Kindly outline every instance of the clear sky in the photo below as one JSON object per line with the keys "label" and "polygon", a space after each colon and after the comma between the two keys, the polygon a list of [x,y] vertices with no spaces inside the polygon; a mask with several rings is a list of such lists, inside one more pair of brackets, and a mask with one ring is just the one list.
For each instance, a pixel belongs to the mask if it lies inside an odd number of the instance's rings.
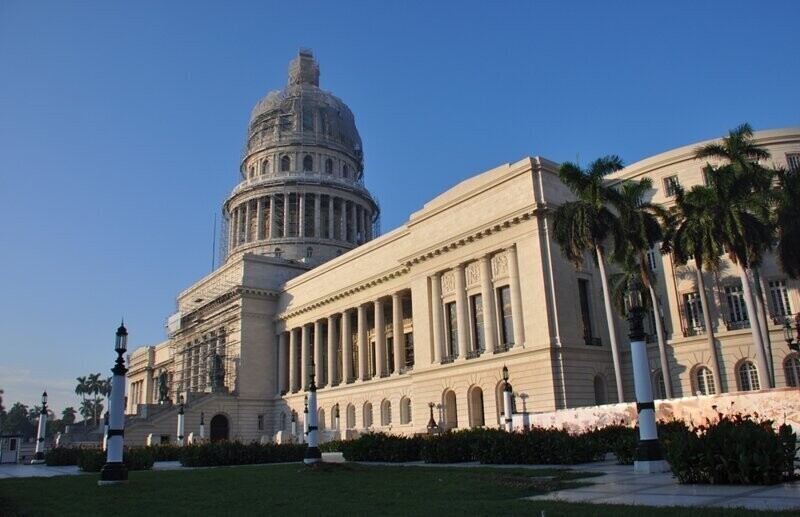
{"label": "clear sky", "polygon": [[250,109],[266,92],[286,85],[288,64],[301,46],[313,49],[321,68],[321,85],[351,106],[364,144],[367,186],[381,202],[384,232],[401,224],[428,200],[476,173],[531,155],[585,162],[608,153],[620,154],[626,163],[719,135],[747,120],[758,130],[800,125],[800,40],[797,29],[800,1],[435,2],[429,1],[377,2],[269,2],[0,0],[0,318],[0,383],[6,407],[19,400],[32,406],[46,387],[55,411],[80,403],[73,393],[77,376],[95,372],[111,375],[114,333],[123,314],[130,333],[129,348],[162,342],[166,317],[175,311],[175,296],[211,270],[214,217],[235,182]]}

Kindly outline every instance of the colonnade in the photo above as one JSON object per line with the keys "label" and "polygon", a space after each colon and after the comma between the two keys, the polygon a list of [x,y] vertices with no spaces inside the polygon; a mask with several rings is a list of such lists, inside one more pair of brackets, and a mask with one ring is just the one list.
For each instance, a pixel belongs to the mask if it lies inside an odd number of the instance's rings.
{"label": "colonnade", "polygon": [[[362,304],[288,330],[279,334],[278,339],[279,354],[278,387],[280,392],[294,392],[309,389],[311,369],[313,363],[316,384],[319,388],[332,387],[345,383],[370,380],[374,377],[384,377],[406,373],[413,365],[413,338],[407,335],[405,324],[410,318],[403,307],[403,298],[410,295],[409,291],[400,291],[366,304]],[[386,313],[390,303],[391,325],[386,324]],[[393,348],[388,348],[389,339]]]}
{"label": "colonnade", "polygon": [[371,210],[354,201],[331,195],[298,191],[277,193],[246,200],[233,208],[230,213],[229,241],[232,248],[251,242],[292,237],[303,238],[318,238],[336,240],[356,244],[372,240]]}

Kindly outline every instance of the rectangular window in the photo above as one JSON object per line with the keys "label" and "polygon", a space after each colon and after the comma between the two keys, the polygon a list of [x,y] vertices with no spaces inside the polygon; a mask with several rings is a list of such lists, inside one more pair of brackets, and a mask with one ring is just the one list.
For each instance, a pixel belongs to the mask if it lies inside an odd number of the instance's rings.
{"label": "rectangular window", "polygon": [[257,414],[257,428],[260,432],[264,430],[264,416],[263,414],[259,414],[258,416]]}
{"label": "rectangular window", "polygon": [[593,344],[593,332],[590,312],[589,291],[588,280],[584,279],[578,279],[579,297],[580,307],[582,319],[583,331],[583,336],[586,344]]}
{"label": "rectangular window", "polygon": [[414,350],[413,333],[409,332],[404,335],[405,339],[405,366],[408,368],[414,366]]}
{"label": "rectangular window", "polygon": [[663,179],[664,192],[666,197],[674,197],[677,192],[677,188],[680,184],[677,177],[673,175]]}
{"label": "rectangular window", "polygon": [[502,286],[497,291],[500,310],[501,328],[502,333],[501,338],[503,345],[514,345],[513,319],[511,301],[510,286]]}
{"label": "rectangular window", "polygon": [[393,336],[391,336],[386,338],[387,350],[387,355],[386,353],[388,363],[388,367],[387,371],[390,372],[394,371],[395,362],[394,359],[394,340]]}
{"label": "rectangular window", "polygon": [[445,308],[447,328],[447,347],[448,345],[447,355],[451,357],[456,357],[458,353],[458,340],[457,319],[456,302],[446,303]]}
{"label": "rectangular window", "polygon": [[743,328],[749,326],[749,320],[744,299],[743,288],[739,285],[737,286],[729,286],[725,288],[729,319],[728,324],[730,328]]}
{"label": "rectangular window", "polygon": [[470,297],[470,306],[473,320],[472,323],[474,337],[475,351],[479,351],[481,352],[485,350],[484,314],[483,311],[482,296],[480,294]]}
{"label": "rectangular window", "polygon": [[648,249],[646,254],[647,262],[648,266],[651,271],[657,271],[657,254],[656,256],[657,251],[654,246]]}
{"label": "rectangular window", "polygon": [[790,153],[786,155],[787,167],[793,171],[800,171],[800,153]]}
{"label": "rectangular window", "polygon": [[786,282],[785,280],[775,280],[768,283],[769,289],[772,314],[773,318],[779,318],[781,319],[792,314]]}
{"label": "rectangular window", "polygon": [[692,292],[683,294],[684,307],[687,324],[688,335],[694,335],[698,330],[702,332],[705,328],[702,309],[702,302],[700,296],[697,292]]}
{"label": "rectangular window", "polygon": [[369,345],[369,369],[370,367],[369,374],[370,378],[374,377],[376,373],[376,346],[373,340]]}

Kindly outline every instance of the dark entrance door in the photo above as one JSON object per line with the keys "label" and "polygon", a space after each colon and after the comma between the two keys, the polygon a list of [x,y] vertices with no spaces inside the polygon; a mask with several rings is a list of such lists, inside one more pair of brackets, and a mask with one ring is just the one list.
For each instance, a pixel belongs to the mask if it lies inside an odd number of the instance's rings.
{"label": "dark entrance door", "polygon": [[215,442],[229,439],[229,426],[228,419],[224,415],[218,414],[211,419],[210,426],[210,438],[211,442]]}

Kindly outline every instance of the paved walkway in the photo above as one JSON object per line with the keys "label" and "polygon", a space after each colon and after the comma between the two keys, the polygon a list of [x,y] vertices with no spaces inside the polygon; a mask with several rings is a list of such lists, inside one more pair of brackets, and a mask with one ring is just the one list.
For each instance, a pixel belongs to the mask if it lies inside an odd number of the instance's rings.
{"label": "paved walkway", "polygon": [[[586,487],[562,490],[528,498],[533,501],[553,501],[662,506],[723,507],[739,507],[763,510],[781,510],[800,509],[800,482],[765,486],[741,485],[679,485],[670,473],[644,475],[634,474],[632,466],[621,466],[612,461],[607,461],[579,465],[558,467],[587,472],[601,473],[601,476],[581,480],[592,484]],[[45,477],[82,474],[76,466],[50,467],[43,465],[16,465],[2,464],[0,468],[0,479],[32,477]],[[499,466],[481,465],[477,463],[439,465],[414,462],[410,463],[383,463],[381,465],[439,467],[496,468]],[[171,470],[184,468],[177,461],[169,462],[156,462],[153,470]],[[323,453],[324,461],[333,463],[344,462],[340,453]],[[555,468],[551,465],[509,465],[502,468],[528,468],[532,469]]]}

